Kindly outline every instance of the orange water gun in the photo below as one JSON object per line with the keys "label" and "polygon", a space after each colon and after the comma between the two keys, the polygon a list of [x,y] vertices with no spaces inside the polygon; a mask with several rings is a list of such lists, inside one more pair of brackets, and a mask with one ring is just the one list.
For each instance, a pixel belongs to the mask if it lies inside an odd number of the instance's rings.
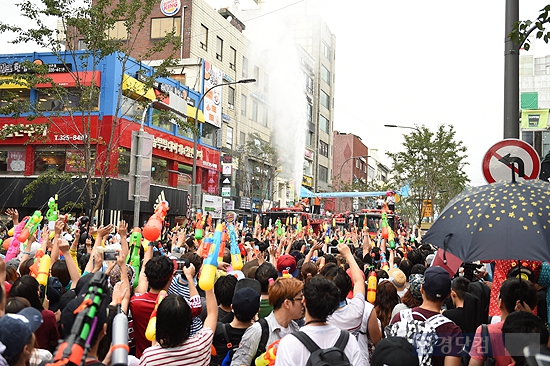
{"label": "orange water gun", "polygon": [[145,333],[146,338],[151,342],[155,340],[156,338],[156,326],[157,314],[158,306],[167,295],[167,293],[165,290],[161,290],[158,295],[155,304],[155,306],[149,320]]}
{"label": "orange water gun", "polygon": [[266,352],[257,357],[255,361],[255,366],[274,366],[280,340],[280,339],[272,343],[267,347]]}
{"label": "orange water gun", "polygon": [[198,208],[196,215],[194,227],[194,236],[196,240],[201,240],[203,237],[203,228],[202,211]]}
{"label": "orange water gun", "polygon": [[161,201],[157,206],[153,215],[149,219],[143,229],[142,234],[144,238],[150,242],[158,240],[161,234],[163,226],[163,223],[169,209],[169,205],[167,201]]}
{"label": "orange water gun", "polygon": [[39,269],[40,263],[40,259],[44,256],[44,252],[42,248],[38,248],[35,254],[35,259],[33,264],[30,268],[29,266],[30,275],[36,279],[40,271]]}
{"label": "orange water gun", "polygon": [[376,299],[377,283],[378,283],[377,278],[375,271],[371,271],[368,278],[367,285],[367,301],[373,305]]}
{"label": "orange water gun", "polygon": [[382,213],[382,217],[381,222],[382,220],[381,227],[381,232],[382,236],[384,239],[388,239],[389,233],[389,227],[387,219],[387,215],[384,211],[384,213]]}

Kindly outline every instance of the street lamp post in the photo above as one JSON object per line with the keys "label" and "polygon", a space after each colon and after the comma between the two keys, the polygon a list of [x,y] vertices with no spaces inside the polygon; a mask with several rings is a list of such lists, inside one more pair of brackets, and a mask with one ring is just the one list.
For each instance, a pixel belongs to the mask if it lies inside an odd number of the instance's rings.
{"label": "street lamp post", "polygon": [[[365,157],[363,158],[368,158],[371,156],[367,155],[363,155],[359,156],[353,156],[346,159],[344,161],[341,166],[339,176],[340,181],[339,188],[339,192],[342,192],[342,186],[343,182],[342,177],[342,171],[345,164],[347,162],[350,160]],[[340,196],[339,201],[339,212],[341,212],[341,202],[342,198]]]}
{"label": "street lamp post", "polygon": [[229,85],[251,83],[256,82],[256,79],[244,79],[233,82],[223,83],[213,86],[205,91],[199,100],[196,106],[195,117],[194,121],[193,142],[193,168],[192,166],[191,198],[192,214],[196,213],[198,206],[197,197],[199,192],[197,192],[200,185],[196,185],[197,175],[197,156],[198,134],[198,118],[199,110],[204,98],[209,92],[215,88]]}
{"label": "street lamp post", "polygon": [[135,166],[134,193],[134,218],[133,223],[134,227],[140,227],[139,218],[140,213],[141,195],[142,195],[141,188],[142,173],[143,153],[144,125],[149,109],[154,105],[158,105],[165,109],[169,110],[173,113],[185,117],[185,114],[158,100],[153,100],[147,104],[142,113],[140,124],[140,128],[137,134],[137,142]]}

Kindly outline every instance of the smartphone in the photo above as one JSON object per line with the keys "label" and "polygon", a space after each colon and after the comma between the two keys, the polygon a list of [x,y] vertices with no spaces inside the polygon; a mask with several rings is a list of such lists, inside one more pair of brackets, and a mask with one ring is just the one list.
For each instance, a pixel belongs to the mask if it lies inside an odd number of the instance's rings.
{"label": "smartphone", "polygon": [[190,262],[188,258],[180,258],[175,261],[177,266],[176,273],[177,274],[183,274],[183,272],[184,268],[188,268],[190,266]]}
{"label": "smartphone", "polygon": [[116,261],[118,254],[119,253],[113,250],[105,250],[103,254],[103,260],[106,261]]}
{"label": "smartphone", "polygon": [[339,251],[336,246],[332,246],[328,247],[328,253],[334,255],[340,254],[339,253]]}

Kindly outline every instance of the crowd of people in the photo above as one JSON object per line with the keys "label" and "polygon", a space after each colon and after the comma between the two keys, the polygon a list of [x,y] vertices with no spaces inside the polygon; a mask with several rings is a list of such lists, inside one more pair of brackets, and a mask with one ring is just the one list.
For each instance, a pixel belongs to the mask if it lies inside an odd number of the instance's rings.
{"label": "crowd of people", "polygon": [[[60,219],[35,231],[16,248],[4,246],[0,263],[0,365],[82,364],[91,366],[108,365],[304,365],[308,364],[357,365],[527,365],[524,347],[533,347],[544,354],[548,343],[547,287],[550,283],[550,265],[545,262],[494,261],[485,263],[465,263],[453,270],[438,257],[437,247],[422,242],[419,230],[403,227],[395,232],[395,242],[390,242],[380,230],[373,238],[365,228],[330,228],[319,233],[295,225],[262,227],[258,223],[248,228],[235,224],[240,251],[235,254],[229,243],[216,254],[209,238],[216,232],[212,220],[190,221],[183,226],[165,227],[158,240],[150,242],[132,234],[138,231],[121,220],[118,225],[96,226],[86,217],[81,217],[73,224]],[[122,312],[128,319],[127,344],[116,344],[113,318]],[[213,284],[201,287],[201,268],[217,263]],[[87,331],[81,359],[75,361],[75,352],[64,351]],[[90,293],[99,278],[106,278],[106,287],[98,292],[102,300],[96,303]],[[79,313],[95,305],[90,328],[83,326]],[[18,211],[9,208],[10,226],[17,226],[20,220]],[[112,355],[121,348],[129,355],[122,363]]]}

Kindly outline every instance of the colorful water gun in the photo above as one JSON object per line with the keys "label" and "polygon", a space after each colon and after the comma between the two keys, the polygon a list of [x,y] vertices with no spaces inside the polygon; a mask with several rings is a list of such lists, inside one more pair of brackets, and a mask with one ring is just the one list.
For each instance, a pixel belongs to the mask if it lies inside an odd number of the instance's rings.
{"label": "colorful water gun", "polygon": [[21,233],[17,239],[21,242],[25,242],[29,237],[32,234],[37,230],[43,218],[41,212],[42,211],[36,210],[31,217],[27,219],[26,223]]}
{"label": "colorful water gun", "polygon": [[51,262],[51,258],[48,254],[44,254],[39,260],[38,271],[38,275],[37,273],[36,279],[39,284],[40,290],[40,298],[42,302],[46,296],[46,292],[48,281]]}
{"label": "colorful water gun", "polygon": [[286,222],[285,226],[287,226],[287,228],[290,224],[290,216],[287,216],[286,218]]}
{"label": "colorful water gun", "polygon": [[386,271],[388,271],[389,267],[385,254],[386,253],[381,252],[380,254],[381,268]]}
{"label": "colorful water gun", "polygon": [[167,201],[161,201],[157,206],[153,215],[149,219],[145,226],[144,226],[142,234],[144,238],[151,242],[157,240],[160,236],[162,231],[163,225],[164,220],[169,209],[169,205]]}
{"label": "colorful water gun", "polygon": [[275,361],[279,343],[281,339],[279,339],[267,346],[266,352],[257,357],[255,361],[255,365],[258,366],[271,366],[275,365]]}
{"label": "colorful water gun", "polygon": [[196,215],[194,227],[194,236],[196,240],[202,240],[204,232],[203,233],[203,228],[202,211],[198,208]]}
{"label": "colorful water gun", "polygon": [[46,217],[48,221],[48,227],[50,231],[54,231],[55,227],[55,222],[57,221],[59,213],[57,199],[58,201],[58,197],[57,193],[54,197],[50,197],[48,203],[48,210],[46,214]]}
{"label": "colorful water gun", "polygon": [[277,234],[280,238],[281,237],[283,233],[281,220],[278,218],[276,219],[275,225],[277,229]]}
{"label": "colorful water gun", "polygon": [[377,283],[377,277],[375,271],[371,271],[368,278],[367,285],[367,301],[371,303],[373,305],[376,299]]}
{"label": "colorful water gun", "polygon": [[241,254],[237,241],[237,234],[234,225],[231,223],[227,225],[227,229],[229,233],[230,248],[231,258],[231,265],[234,270],[241,270],[243,266],[243,262]]}
{"label": "colorful water gun", "polygon": [[212,228],[212,215],[209,213],[207,213],[206,218],[206,223],[207,227]]}
{"label": "colorful water gun", "polygon": [[389,231],[389,227],[387,219],[387,215],[384,211],[384,213],[382,213],[381,233],[383,238],[386,239],[388,239]]}
{"label": "colorful water gun", "polygon": [[[140,273],[140,257],[139,250],[141,243],[142,239],[141,230],[139,227],[134,227],[130,236],[129,245],[130,250],[129,254],[127,258],[127,263],[134,268],[136,274]],[[136,275],[134,280],[133,287],[137,287],[139,278],[140,277]]]}
{"label": "colorful water gun", "polygon": [[156,326],[157,314],[158,306],[167,295],[167,293],[165,290],[161,290],[158,295],[155,304],[155,306],[149,320],[145,333],[146,338],[150,341],[154,341],[156,338]]}
{"label": "colorful water gun", "polygon": [[222,235],[223,225],[219,223],[216,227],[213,237],[213,247],[210,251],[209,255],[203,262],[201,273],[199,279],[199,287],[205,291],[208,291],[212,289],[214,285],[215,275],[217,270],[218,262],[218,256],[222,242]]}
{"label": "colorful water gun", "polygon": [[203,241],[202,254],[203,259],[206,259],[210,253],[212,244],[213,243],[213,239],[211,235],[207,235],[204,239]]}
{"label": "colorful water gun", "polygon": [[116,310],[116,314],[112,322],[112,330],[111,363],[112,366],[128,366],[128,355],[129,351],[128,342],[128,319],[121,308],[120,300],[119,299]]}
{"label": "colorful water gun", "polygon": [[18,239],[26,223],[23,219],[14,229],[14,231],[12,235],[12,239],[4,259],[6,262],[14,258],[18,255],[20,247],[21,242]]}
{"label": "colorful water gun", "polygon": [[292,277],[288,270],[283,270],[282,273],[282,278],[290,278]]}
{"label": "colorful water gun", "polygon": [[389,245],[392,250],[396,248],[394,233],[390,226],[389,230],[388,237],[388,239]]}
{"label": "colorful water gun", "polygon": [[40,259],[44,256],[44,252],[42,248],[38,248],[38,249],[35,253],[35,257],[34,262],[29,268],[29,273],[32,277],[37,278],[38,275],[40,270],[39,268],[40,264]]}

